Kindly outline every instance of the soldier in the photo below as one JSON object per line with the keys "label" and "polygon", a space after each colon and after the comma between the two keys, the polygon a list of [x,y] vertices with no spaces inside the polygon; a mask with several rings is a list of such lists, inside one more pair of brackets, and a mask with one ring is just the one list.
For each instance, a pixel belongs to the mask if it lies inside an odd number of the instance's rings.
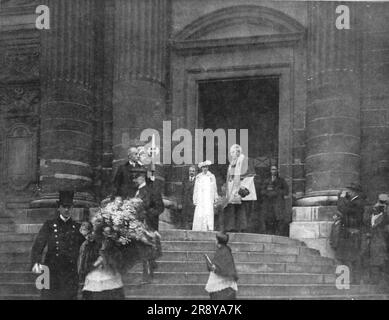
{"label": "soldier", "polygon": [[[59,191],[58,211],[59,215],[55,219],[46,221],[43,225],[36,238],[33,245],[31,255],[31,266],[34,273],[39,273],[42,267],[41,264],[46,265],[49,269],[49,289],[42,289],[41,298],[47,300],[73,300],[77,299],[77,295],[79,282],[77,271],[77,263],[80,246],[85,239],[79,231],[81,225],[72,220],[71,215],[73,204],[73,197],[74,193],[69,191]],[[47,245],[47,252],[44,261],[42,262],[42,254]]]}

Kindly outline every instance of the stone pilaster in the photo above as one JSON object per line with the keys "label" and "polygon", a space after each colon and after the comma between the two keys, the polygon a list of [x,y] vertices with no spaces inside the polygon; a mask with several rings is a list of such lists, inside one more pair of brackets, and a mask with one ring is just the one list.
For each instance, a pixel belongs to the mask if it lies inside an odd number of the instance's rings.
{"label": "stone pilaster", "polygon": [[94,80],[94,0],[83,0],[61,1],[48,0],[45,4],[49,5],[51,26],[50,30],[41,31],[41,48],[42,52],[41,65],[42,93],[40,133],[40,177],[41,195],[40,199],[33,202],[33,206],[55,205],[58,190],[76,190],[76,204],[84,206],[92,204],[92,198],[90,190],[92,184],[93,130],[94,96],[93,90]]}
{"label": "stone pilaster", "polygon": [[168,0],[116,0],[115,5],[114,19],[115,23],[114,30],[113,109],[113,149],[114,165],[127,158],[127,148],[137,142],[143,129],[152,128],[162,132],[162,121],[165,115],[166,95],[166,87],[165,89],[167,60],[166,58],[168,21]]}
{"label": "stone pilaster", "polygon": [[333,252],[329,246],[328,239],[338,192],[352,182],[360,183],[360,164],[361,160],[360,151],[360,108],[359,61],[360,43],[357,30],[358,9],[356,4],[346,3],[350,10],[350,20],[351,29],[337,30],[335,21],[337,17],[336,8],[340,3],[334,2],[309,2],[308,7],[308,97],[306,119],[306,146],[305,173],[306,177],[305,196],[297,201],[297,206],[293,208],[293,221],[290,228],[290,237],[299,239],[306,242],[309,246],[319,249],[324,256],[332,256]]}

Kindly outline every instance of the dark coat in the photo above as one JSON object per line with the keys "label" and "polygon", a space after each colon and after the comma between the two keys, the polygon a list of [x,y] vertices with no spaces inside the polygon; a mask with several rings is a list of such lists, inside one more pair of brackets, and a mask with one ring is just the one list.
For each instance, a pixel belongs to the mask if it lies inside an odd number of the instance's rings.
{"label": "dark coat", "polygon": [[262,212],[264,215],[265,219],[268,218],[274,217],[278,220],[281,220],[287,222],[291,222],[291,216],[286,210],[285,205],[285,201],[284,197],[288,195],[289,191],[288,185],[284,178],[278,176],[273,182],[270,177],[264,181],[261,188]]}
{"label": "dark coat", "polygon": [[156,189],[147,185],[139,189],[138,198],[142,199],[144,204],[146,213],[145,214],[145,221],[147,226],[154,230],[159,230],[159,216],[164,210],[164,206],[162,198],[160,193]]}
{"label": "dark coat", "polygon": [[[77,298],[78,283],[77,264],[79,249],[85,239],[79,231],[81,225],[70,218],[66,223],[59,216],[58,218],[46,221],[40,230],[33,244],[31,254],[31,268],[36,263],[40,263],[49,267],[50,273],[50,289],[43,289],[42,294],[43,298],[52,299],[59,299],[68,300]],[[47,246],[47,252],[43,260],[43,251]]]}
{"label": "dark coat", "polygon": [[389,217],[386,211],[378,218],[374,226],[371,225],[372,216],[380,213],[381,212],[378,206],[374,206],[374,207],[370,209],[364,220],[365,233],[367,242],[363,249],[363,254],[364,262],[369,266],[384,266],[386,262],[387,258],[387,246],[386,242],[387,228],[389,224]]}
{"label": "dark coat", "polygon": [[238,275],[236,269],[234,259],[230,247],[226,245],[219,244],[217,248],[214,256],[212,260],[212,264],[214,264],[216,268],[215,273],[221,276],[234,281],[238,281]]}
{"label": "dark coat", "polygon": [[353,199],[338,196],[337,207],[338,211],[342,214],[342,220],[345,228],[350,228],[361,229],[363,224],[363,218],[365,202],[361,195]]}
{"label": "dark coat", "polygon": [[348,197],[342,197],[338,196],[337,208],[341,215],[341,223],[339,227],[337,245],[335,253],[335,257],[342,262],[347,263],[354,261],[359,261],[361,254],[362,234],[364,203],[362,195],[352,199]]}
{"label": "dark coat", "polygon": [[193,203],[193,194],[195,182],[195,178],[193,181],[190,181],[189,178],[183,181],[182,192],[182,212],[183,222],[187,228],[187,224],[188,224],[193,221],[193,219],[195,207]]}
{"label": "dark coat", "polygon": [[137,190],[137,187],[134,181],[136,171],[139,172],[139,169],[145,168],[139,163],[132,165],[128,162],[123,165],[119,166],[115,175],[113,183],[114,189],[113,195],[120,196],[124,198],[134,197]]}

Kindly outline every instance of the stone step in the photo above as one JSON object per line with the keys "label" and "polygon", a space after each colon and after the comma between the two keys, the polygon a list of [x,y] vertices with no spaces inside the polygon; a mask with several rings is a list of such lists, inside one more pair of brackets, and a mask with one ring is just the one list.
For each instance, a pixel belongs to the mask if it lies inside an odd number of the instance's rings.
{"label": "stone step", "polygon": [[[277,296],[286,295],[293,296],[316,295],[335,295],[366,294],[371,294],[371,288],[363,286],[355,286],[346,291],[336,289],[334,285],[324,285],[306,284],[302,285],[298,284],[274,285],[275,284],[265,285],[262,284],[258,285],[249,284],[251,285],[240,285],[239,288],[238,295],[249,296]],[[151,294],[155,296],[162,295],[180,295],[202,295],[206,293],[203,284],[186,284],[168,285],[151,284],[142,286],[136,285],[125,285],[125,291],[126,295],[137,295],[139,296]]]}
{"label": "stone step", "polygon": [[[240,284],[238,288],[238,299],[240,295],[245,296],[302,296],[307,295],[311,296],[324,295],[354,295],[379,293],[375,287],[362,285],[358,286],[351,286],[349,290],[339,290],[332,284],[254,284],[244,285]],[[125,284],[125,294],[131,296],[186,296],[207,295],[203,284],[153,284],[139,285]],[[35,294],[39,293],[34,284],[22,282],[11,283],[7,282],[0,282],[0,295],[19,294]]]}
{"label": "stone step", "polygon": [[[235,242],[231,242],[230,246],[233,252],[263,252],[298,255],[319,255],[319,251],[303,246],[294,246],[287,244],[265,243]],[[215,251],[215,242],[209,241],[175,241],[162,241],[162,247],[164,251]],[[25,252],[31,250],[33,240],[24,238],[21,238],[20,241],[4,241],[0,242],[0,252]]]}
{"label": "stone step", "polygon": [[[329,265],[315,265],[308,263],[272,263],[250,262],[241,263],[237,262],[236,267],[238,273],[255,273],[259,272],[278,273],[318,273],[334,273],[335,269],[335,266]],[[158,271],[163,272],[207,272],[205,262],[198,262],[158,261]],[[138,271],[142,269],[141,264],[136,264],[133,269],[134,271]]]}
{"label": "stone step", "polygon": [[[353,295],[328,295],[312,296],[308,295],[300,296],[284,296],[286,295],[278,296],[247,296],[239,295],[238,298],[240,300],[389,300],[389,295],[385,294],[355,294]],[[160,297],[154,296],[142,296],[126,295],[126,300],[209,300],[209,295],[185,296],[164,296]],[[0,295],[0,301],[2,298]]]}
{"label": "stone step", "polygon": [[0,233],[0,242],[13,242],[28,241],[32,242],[34,239],[36,235],[34,234],[25,234],[7,233]]}
{"label": "stone step", "polygon": [[[310,263],[315,265],[319,264],[326,265],[334,265],[334,260],[319,256],[304,256],[294,255],[253,252],[234,252],[233,254],[235,262],[252,262],[275,263],[290,263],[294,262],[299,263]],[[206,254],[210,257],[212,257],[214,253],[213,251],[196,251],[192,252],[184,251],[165,251],[162,256],[158,261],[185,261],[204,262],[204,254]],[[30,250],[22,252],[4,252],[0,254],[0,263],[12,262],[23,263],[30,263]]]}
{"label": "stone step", "polygon": [[[236,265],[238,273],[255,273],[259,272],[272,273],[321,273],[326,274],[335,272],[335,265],[323,265],[319,264],[315,265],[310,263],[270,263],[250,262],[238,263]],[[172,261],[158,261],[158,272],[207,272],[205,262],[194,262]],[[29,271],[30,264],[26,263],[19,263],[11,262],[9,263],[0,263],[0,271]],[[141,264],[134,265],[133,271],[138,271],[142,270]]]}
{"label": "stone step", "polygon": [[[294,246],[285,244],[263,243],[237,242],[231,242],[229,244],[233,252],[259,252],[280,253],[284,254],[305,255],[319,255],[319,251],[303,246]],[[162,241],[162,249],[168,251],[214,251],[216,247],[215,242],[205,241]]]}
{"label": "stone step", "polygon": [[[296,246],[304,246],[304,243],[298,240],[285,237],[264,234],[242,233],[229,233],[229,242],[239,242],[262,243],[269,243],[286,244]],[[185,240],[198,241],[215,241],[217,232],[206,232],[186,230],[160,230],[159,232],[163,240],[168,240],[181,241]]]}
{"label": "stone step", "polygon": [[[285,237],[271,235],[261,234],[239,233],[230,233],[230,242],[249,243],[265,243],[270,244],[270,243],[283,245],[298,246],[305,246],[305,244],[298,240]],[[206,241],[215,242],[215,237],[217,232],[205,232],[182,230],[161,230],[159,232],[163,240],[170,241]],[[39,231],[41,224],[18,224],[14,227],[20,231],[8,240],[17,239],[18,235],[25,238]],[[2,241],[6,241],[9,234],[4,235],[0,233],[0,238]]]}
{"label": "stone step", "polygon": [[[239,285],[238,290],[238,299],[240,295],[247,296],[302,296],[307,295],[311,296],[322,295],[337,295],[368,294],[373,294],[371,286],[353,286],[348,290],[339,290],[333,285],[326,285],[306,284],[302,285],[298,284],[284,284],[280,285],[270,284],[252,284],[248,285]],[[172,296],[197,295],[203,295],[207,293],[204,288],[204,284],[167,284],[151,284],[147,285],[125,285],[125,295],[135,295],[139,296],[146,295],[151,295],[155,296],[164,295]]]}
{"label": "stone step", "polygon": [[[389,300],[389,295],[383,294],[363,294],[359,295],[331,295],[311,296],[307,295],[303,296],[261,296],[257,297],[253,296],[244,296],[240,295],[238,300]],[[143,296],[139,297],[139,296],[126,295],[126,300],[209,300],[209,295],[187,296]],[[39,300],[40,298],[39,293],[33,295],[31,294],[18,294],[0,295],[0,300]]]}
{"label": "stone step", "polygon": [[14,232],[15,230],[15,225],[11,223],[6,223],[8,224],[0,224],[0,232],[5,233]]}
{"label": "stone step", "polygon": [[[335,274],[329,274],[297,273],[241,273],[239,276],[239,284],[312,284],[331,284],[335,283]],[[180,284],[184,283],[193,284],[206,284],[209,276],[209,272],[155,272],[153,284]],[[0,272],[0,282],[7,283],[17,282],[34,283],[37,276],[30,272],[13,272]],[[142,272],[138,271],[132,271],[123,276],[123,281],[128,284],[133,284],[140,283],[142,279]]]}

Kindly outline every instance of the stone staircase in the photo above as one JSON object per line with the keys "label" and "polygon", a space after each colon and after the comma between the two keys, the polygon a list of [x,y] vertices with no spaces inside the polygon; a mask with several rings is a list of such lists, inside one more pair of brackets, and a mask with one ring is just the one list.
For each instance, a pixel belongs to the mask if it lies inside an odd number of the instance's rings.
{"label": "stone staircase", "polygon": [[[250,234],[230,234],[230,243],[240,278],[238,284],[239,290],[237,299],[388,299],[388,295],[380,288],[369,285],[351,286],[350,290],[338,290],[335,286],[335,267],[334,260],[320,256],[317,250],[309,248],[302,242],[288,238],[268,235]],[[164,253],[158,262],[158,266],[153,283],[144,285],[140,284],[142,275],[140,263],[124,276],[126,299],[209,299],[208,295],[204,289],[208,276],[203,256],[204,252],[212,256],[215,246],[215,232],[199,232],[179,230],[165,230],[161,232],[163,240],[162,244]],[[34,287],[35,276],[29,272],[29,253],[35,233],[39,227],[39,223],[34,225],[10,225],[1,229],[0,236],[0,299],[39,299],[39,292]]]}

